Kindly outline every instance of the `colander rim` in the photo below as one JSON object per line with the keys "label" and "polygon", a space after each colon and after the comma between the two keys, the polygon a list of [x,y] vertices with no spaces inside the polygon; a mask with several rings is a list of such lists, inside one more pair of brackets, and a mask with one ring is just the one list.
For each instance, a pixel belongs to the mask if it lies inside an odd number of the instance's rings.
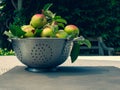
{"label": "colander rim", "polygon": [[10,39],[16,40],[20,40],[29,39],[33,40],[36,39],[34,40],[39,39],[52,40],[67,40],[69,39],[59,38],[53,38],[41,37],[28,37],[26,38],[12,38]]}

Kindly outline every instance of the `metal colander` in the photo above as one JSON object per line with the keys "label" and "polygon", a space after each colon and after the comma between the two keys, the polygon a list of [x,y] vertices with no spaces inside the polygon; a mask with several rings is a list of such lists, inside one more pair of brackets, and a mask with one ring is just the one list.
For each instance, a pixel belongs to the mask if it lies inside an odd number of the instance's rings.
{"label": "metal colander", "polygon": [[30,68],[39,68],[43,69],[56,67],[57,66],[61,64],[66,60],[70,53],[72,45],[72,41],[64,39],[52,38],[27,38],[21,39],[17,38],[13,38],[12,41],[13,48],[17,57],[22,63],[26,65]]}

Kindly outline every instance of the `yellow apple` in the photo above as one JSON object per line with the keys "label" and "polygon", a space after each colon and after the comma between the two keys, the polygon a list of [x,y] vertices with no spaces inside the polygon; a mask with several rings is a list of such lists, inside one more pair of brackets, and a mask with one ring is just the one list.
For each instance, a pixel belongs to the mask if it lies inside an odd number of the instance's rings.
{"label": "yellow apple", "polygon": [[67,38],[68,34],[63,30],[59,30],[56,34],[56,37],[59,38]]}
{"label": "yellow apple", "polygon": [[41,33],[41,37],[49,37],[53,36],[54,33],[52,29],[53,28],[47,27],[46,28],[45,27]]}
{"label": "yellow apple", "polygon": [[33,37],[35,33],[35,28],[34,28],[30,25],[24,25],[20,28],[25,32],[26,32],[25,37]]}
{"label": "yellow apple", "polygon": [[64,31],[68,33],[70,36],[71,34],[73,38],[77,37],[79,34],[79,28],[77,26],[73,25],[67,25],[66,27],[65,25]]}
{"label": "yellow apple", "polygon": [[33,15],[31,19],[30,24],[31,25],[35,28],[39,28],[43,26],[47,23],[47,21],[46,17],[42,14],[37,14]]}

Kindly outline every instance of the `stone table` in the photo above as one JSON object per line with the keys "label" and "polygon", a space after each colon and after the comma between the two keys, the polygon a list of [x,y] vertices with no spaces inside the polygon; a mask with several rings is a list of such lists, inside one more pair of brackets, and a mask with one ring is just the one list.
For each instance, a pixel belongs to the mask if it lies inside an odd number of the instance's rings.
{"label": "stone table", "polygon": [[112,56],[108,57],[102,56],[103,57],[97,56],[90,56],[92,57],[84,56],[80,56],[76,62],[72,64],[71,63],[69,57],[68,59],[64,64],[60,65],[57,69],[53,71],[49,71],[37,73],[29,72],[25,70],[26,66],[25,66],[21,63],[18,60],[15,56],[10,56],[12,57],[0,57],[0,73],[1,71],[0,80],[0,90],[120,90],[120,57],[118,56]]}

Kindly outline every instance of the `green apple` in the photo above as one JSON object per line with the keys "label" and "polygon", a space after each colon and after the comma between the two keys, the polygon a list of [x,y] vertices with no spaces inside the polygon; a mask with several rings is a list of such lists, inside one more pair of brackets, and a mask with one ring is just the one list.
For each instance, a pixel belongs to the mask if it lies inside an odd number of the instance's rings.
{"label": "green apple", "polygon": [[77,26],[73,25],[67,25],[66,27],[65,25],[64,31],[68,33],[70,36],[71,34],[73,38],[77,37],[79,34],[79,28]]}
{"label": "green apple", "polygon": [[33,37],[35,33],[35,28],[34,28],[30,25],[24,25],[20,28],[25,32],[26,32],[25,37]]}
{"label": "green apple", "polygon": [[46,28],[45,27],[41,33],[41,37],[49,37],[53,36],[54,33],[52,29],[53,28],[47,27]]}
{"label": "green apple", "polygon": [[59,30],[56,34],[56,37],[59,38],[67,38],[68,34],[63,30]]}
{"label": "green apple", "polygon": [[37,14],[33,15],[31,19],[30,24],[31,25],[35,28],[39,28],[43,26],[47,23],[47,21],[46,17],[42,14]]}

